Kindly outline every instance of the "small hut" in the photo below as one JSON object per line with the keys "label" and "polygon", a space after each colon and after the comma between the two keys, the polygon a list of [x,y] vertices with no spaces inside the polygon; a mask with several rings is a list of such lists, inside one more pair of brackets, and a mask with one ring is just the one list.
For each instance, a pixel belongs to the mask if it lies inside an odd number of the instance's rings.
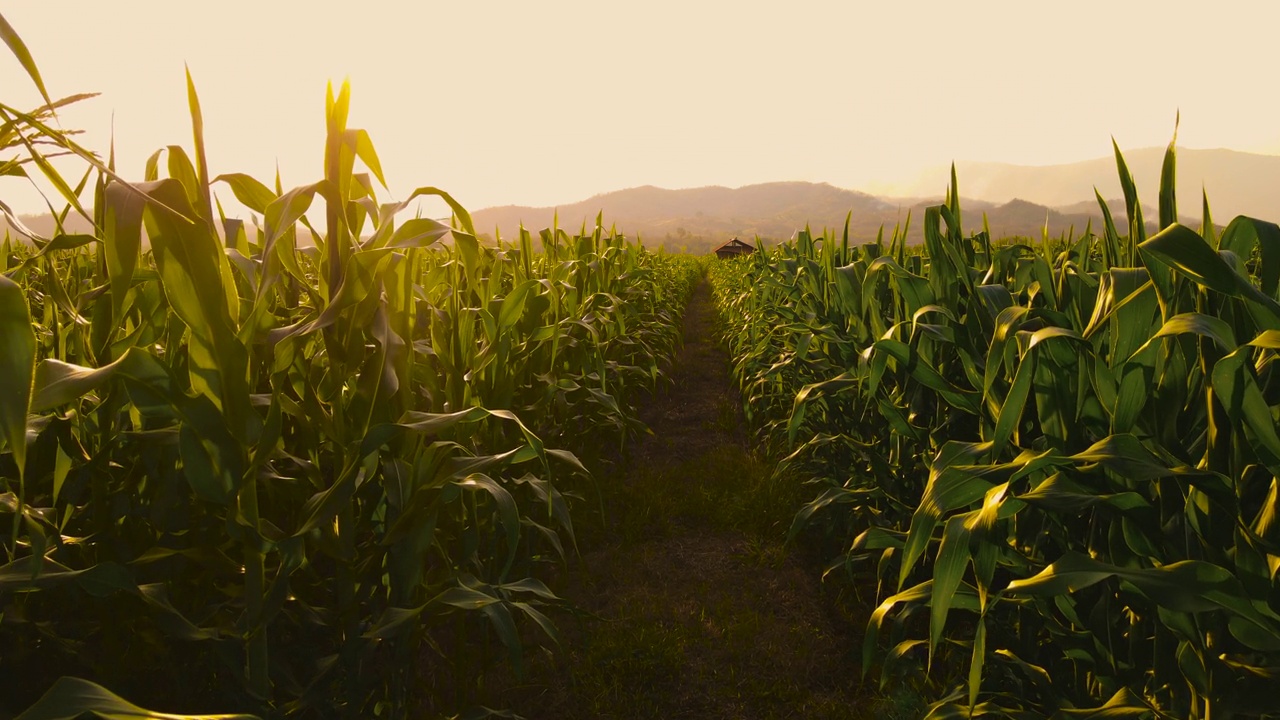
{"label": "small hut", "polygon": [[719,259],[726,259],[756,252],[756,247],[735,237],[729,241],[720,246],[715,248],[714,252]]}

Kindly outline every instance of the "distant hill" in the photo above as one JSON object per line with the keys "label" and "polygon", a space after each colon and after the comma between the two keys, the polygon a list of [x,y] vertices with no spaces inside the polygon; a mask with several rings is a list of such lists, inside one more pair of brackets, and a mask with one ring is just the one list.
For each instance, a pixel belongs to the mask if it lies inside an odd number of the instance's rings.
{"label": "distant hill", "polygon": [[[885,198],[824,184],[801,182],[776,182],[736,188],[710,187],[676,190],[645,186],[598,195],[583,201],[554,208],[507,206],[482,209],[472,214],[478,231],[491,236],[496,229],[507,240],[515,237],[521,223],[533,232],[551,226],[558,212],[559,226],[573,233],[584,225],[593,228],[597,214],[603,213],[605,222],[653,247],[664,246],[669,250],[703,253],[735,236],[749,241],[757,236],[770,243],[786,239],[807,225],[817,234],[827,229],[839,235],[850,212],[850,235],[855,242],[873,241],[882,226],[887,234],[911,216],[910,241],[922,242],[925,208],[942,202],[940,197]],[[1046,225],[1053,237],[1072,230],[1079,235],[1091,222],[1095,231],[1101,231],[1101,214],[1096,201],[1077,199],[1054,208],[1021,196],[997,202],[984,199],[962,198],[964,229],[968,234],[981,229],[985,213],[994,237],[1040,237]],[[20,218],[33,231],[46,237],[53,233],[52,217],[43,215]],[[1198,194],[1194,203],[1183,202],[1183,222],[1198,228]],[[1109,200],[1108,204],[1123,233],[1127,223],[1122,200]],[[78,220],[67,223],[71,232],[88,232],[88,224]],[[1144,217],[1150,226],[1158,216],[1154,207],[1144,206]],[[1028,183],[1027,197],[1049,186]],[[1231,218],[1226,212],[1214,214],[1219,224]],[[960,173],[961,189],[972,188]],[[0,233],[8,229],[0,219]],[[1004,177],[995,172],[992,182]]]}
{"label": "distant hill", "polygon": [[[1177,148],[1177,194],[1181,214],[1199,218],[1202,204],[1202,189],[1207,191],[1214,220],[1223,224],[1239,214],[1280,223],[1280,156],[1255,154],[1223,149],[1199,149]],[[1093,160],[1052,166],[1024,166],[998,163],[957,161],[956,166],[959,184],[962,194],[997,203],[1003,203],[1015,198],[1064,210],[1077,208],[1080,202],[1093,203],[1095,186],[1105,197],[1122,197],[1114,155],[1108,155]],[[1164,148],[1145,148],[1123,152],[1143,203],[1156,206]],[[938,187],[938,178],[932,177],[906,190],[910,193]]]}
{"label": "distant hill", "polygon": [[[478,231],[483,233],[498,229],[504,238],[514,238],[521,223],[532,232],[551,225],[556,214],[561,228],[576,232],[584,222],[591,228],[602,211],[605,222],[656,247],[702,253],[734,236],[749,239],[758,236],[770,242],[786,239],[808,224],[816,234],[826,228],[840,233],[850,211],[850,237],[859,243],[873,240],[882,225],[887,233],[911,215],[910,237],[915,243],[922,240],[925,208],[939,203],[942,198],[882,198],[825,184],[785,182],[753,185],[735,189],[716,187],[674,190],[645,186],[598,195],[584,201],[554,208],[507,206],[483,209],[472,214]],[[971,199],[961,199],[965,232],[981,230],[983,213],[987,215],[993,234],[998,238],[1015,236],[1040,237],[1047,220],[1051,236],[1073,229],[1079,234],[1091,222],[1099,230],[1101,214],[1096,203],[1073,206],[1069,212],[1017,199],[1000,204]],[[1118,223],[1126,223],[1123,201],[1109,204]],[[1154,219],[1155,210],[1144,210],[1144,218]]]}
{"label": "distant hill", "polygon": [[[53,236],[56,232],[56,224],[52,215],[46,214],[24,214],[18,216],[18,220],[29,230],[38,236],[47,238]],[[93,224],[85,220],[73,211],[68,215],[64,225],[64,231],[71,234],[81,234],[92,233]],[[11,231],[9,223],[0,215],[0,238],[4,237],[5,232],[9,232],[16,239],[20,239],[21,235],[15,231]]]}
{"label": "distant hill", "polygon": [[718,186],[676,190],[645,186],[598,195],[584,201],[554,208],[507,206],[483,209],[472,214],[478,231],[489,232],[496,228],[507,238],[513,237],[521,224],[534,231],[550,226],[557,214],[560,227],[576,232],[584,222],[590,228],[601,211],[606,224],[616,224],[624,233],[675,249],[690,243],[699,247],[738,236],[749,239],[757,235],[772,240],[790,237],[795,230],[809,224],[819,231],[824,227],[842,227],[846,214],[851,211],[859,223],[866,218],[888,218],[891,225],[899,210],[895,204],[867,194],[841,189],[825,184],[781,182],[732,189]]}
{"label": "distant hill", "polygon": [[[49,238],[56,234],[56,225],[52,215],[47,213],[38,215],[24,214],[18,216],[18,220],[30,231],[40,237]],[[71,234],[93,234],[93,227],[91,223],[73,212],[68,215],[63,227],[64,232]],[[16,240],[22,240],[23,236],[11,228],[8,222],[0,215],[0,240],[4,237],[6,232]],[[298,242],[300,246],[307,246],[311,244],[310,235],[305,229],[299,228],[298,233]],[[143,232],[143,239],[144,247],[149,245],[144,227]],[[247,229],[251,237],[253,230],[251,224]]]}

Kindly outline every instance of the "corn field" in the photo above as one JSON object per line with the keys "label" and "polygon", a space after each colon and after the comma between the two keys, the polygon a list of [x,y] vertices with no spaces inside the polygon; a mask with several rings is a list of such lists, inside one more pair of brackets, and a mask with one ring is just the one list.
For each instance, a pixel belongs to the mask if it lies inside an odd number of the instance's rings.
{"label": "corn field", "polygon": [[749,416],[772,449],[815,487],[815,498],[798,513],[793,532],[818,527],[846,542],[831,568],[878,587],[879,604],[868,625],[862,664],[881,668],[882,682],[911,680],[912,668],[928,670],[927,690],[937,699],[928,717],[1049,717],[1280,718],[1280,449],[1276,353],[1280,345],[1280,226],[1245,217],[1215,227],[1205,200],[1200,231],[1177,224],[1174,144],[1166,153],[1159,197],[1159,232],[1147,238],[1136,190],[1118,147],[1115,156],[1127,206],[1128,231],[1117,228],[1105,203],[1103,231],[1018,244],[993,244],[988,231],[965,236],[954,170],[946,204],[927,209],[924,247],[907,248],[902,227],[888,241],[851,246],[847,237],[799,233],[793,241],[750,259],[717,265],[712,274]]}
{"label": "corn field", "polygon": [[[54,686],[23,718],[79,716],[81,712],[144,712],[77,676],[99,678],[128,695],[195,711],[209,708],[267,715],[378,717],[450,713],[476,706],[485,667],[502,657],[519,669],[526,654],[559,641],[545,610],[560,603],[542,578],[577,552],[573,519],[593,510],[597,491],[574,450],[607,437],[621,443],[641,427],[630,404],[637,389],[654,387],[678,340],[678,319],[700,267],[694,260],[660,255],[599,226],[572,235],[558,228],[482,244],[465,208],[442,190],[424,186],[397,203],[382,198],[386,183],[368,133],[347,126],[349,88],[327,94],[323,178],[292,190],[238,173],[209,178],[198,96],[188,75],[193,145],[163,147],[148,161],[142,182],[131,182],[55,124],[54,113],[79,95],[28,113],[0,104],[0,139],[7,176],[38,177],[56,190],[60,225],[73,213],[92,221],[93,233],[39,236],[0,206],[21,237],[6,237],[0,251],[0,507],[5,561],[0,570],[0,706],[16,714]],[[403,216],[418,197],[440,198],[452,209],[452,221]],[[260,223],[226,218],[215,191],[233,195]],[[44,93],[38,70],[7,23],[4,37]],[[81,162],[81,175],[54,169],[56,154]]]}
{"label": "corn field", "polygon": [[[455,197],[429,185],[393,201],[369,133],[348,126],[350,87],[327,90],[322,177],[294,188],[236,173],[211,176],[196,83],[187,75],[192,144],[157,149],[137,181],[61,126],[57,112],[90,96],[51,97],[27,48],[1,16],[0,34],[46,102],[31,112],[0,103],[0,176],[45,186],[58,230],[45,236],[26,227],[0,196],[0,209],[13,231],[0,246],[0,715],[35,720],[83,716],[162,717],[131,702],[220,717],[511,717],[483,707],[488,670],[558,648],[551,577],[580,553],[574,522],[603,509],[588,462],[645,431],[634,406],[638,393],[658,386],[679,342],[681,312],[702,272],[709,273],[749,422],[782,476],[808,482],[814,498],[797,511],[790,535],[818,535],[841,548],[827,569],[876,595],[860,655],[866,681],[909,686],[930,697],[929,718],[1280,718],[1280,225],[1242,216],[1217,226],[1203,197],[1198,230],[1178,222],[1175,142],[1165,152],[1155,232],[1149,234],[1130,170],[1114,148],[1125,207],[1122,223],[1099,195],[1101,227],[1037,241],[995,241],[989,229],[966,235],[954,169],[945,201],[923,215],[924,246],[907,245],[910,222],[869,244],[811,230],[745,258],[712,263],[654,252],[603,224],[485,239]],[[413,212],[423,199],[449,207],[449,219]],[[221,200],[233,197],[253,219],[229,218]],[[91,224],[88,233],[66,231],[73,216]]]}

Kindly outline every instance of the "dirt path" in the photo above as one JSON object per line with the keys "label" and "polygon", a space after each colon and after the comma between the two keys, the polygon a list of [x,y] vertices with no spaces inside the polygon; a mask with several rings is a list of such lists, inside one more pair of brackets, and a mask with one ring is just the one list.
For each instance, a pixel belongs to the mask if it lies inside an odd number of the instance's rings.
{"label": "dirt path", "polygon": [[655,434],[634,443],[606,481],[616,486],[606,497],[607,531],[582,546],[600,548],[584,557],[584,568],[568,578],[562,593],[585,614],[562,622],[565,651],[501,694],[509,707],[530,720],[573,718],[869,718],[872,703],[858,686],[858,670],[851,656],[857,644],[856,632],[824,594],[816,572],[780,543],[793,512],[796,489],[773,487],[768,468],[750,454],[738,396],[730,378],[729,358],[716,339],[717,317],[706,280],[697,285],[686,313],[683,348],[670,371],[673,381],[642,408],[642,417]]}

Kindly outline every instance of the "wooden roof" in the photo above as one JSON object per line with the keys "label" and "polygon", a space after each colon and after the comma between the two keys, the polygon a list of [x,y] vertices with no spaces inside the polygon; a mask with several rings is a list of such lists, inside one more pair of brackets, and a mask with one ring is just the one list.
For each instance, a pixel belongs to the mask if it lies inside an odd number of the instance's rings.
{"label": "wooden roof", "polygon": [[755,251],[755,247],[735,237],[712,251],[718,253],[722,251],[741,252],[751,252]]}

